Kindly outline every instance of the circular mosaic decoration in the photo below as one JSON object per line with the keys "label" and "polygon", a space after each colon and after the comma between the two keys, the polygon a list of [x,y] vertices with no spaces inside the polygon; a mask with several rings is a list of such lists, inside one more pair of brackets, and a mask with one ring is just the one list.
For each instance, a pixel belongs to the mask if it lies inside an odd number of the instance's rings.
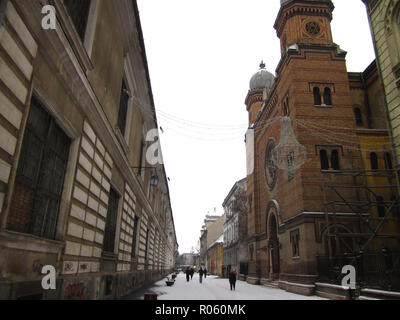
{"label": "circular mosaic decoration", "polygon": [[321,30],[319,24],[316,22],[308,22],[305,27],[307,32],[308,33],[314,36],[319,34]]}
{"label": "circular mosaic decoration", "polygon": [[271,191],[273,190],[276,184],[277,178],[277,170],[276,161],[274,161],[273,156],[273,150],[275,147],[275,141],[272,139],[270,139],[267,145],[265,156],[265,160],[264,167],[266,184]]}

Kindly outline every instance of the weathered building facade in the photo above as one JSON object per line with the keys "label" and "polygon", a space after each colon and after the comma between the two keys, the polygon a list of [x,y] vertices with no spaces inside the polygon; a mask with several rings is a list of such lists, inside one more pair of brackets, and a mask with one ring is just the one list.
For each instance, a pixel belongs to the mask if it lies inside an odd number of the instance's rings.
{"label": "weathered building facade", "polygon": [[[249,271],[247,282],[275,285],[292,292],[312,295],[316,293],[332,297],[339,297],[341,274],[332,272],[344,263],[357,266],[357,272],[362,270],[370,281],[367,285],[379,286],[379,281],[372,283],[374,275],[380,272],[372,269],[368,274],[361,266],[385,266],[394,274],[393,265],[385,263],[387,249],[398,252],[399,221],[395,209],[396,183],[390,163],[392,158],[381,88],[374,63],[360,74],[348,73],[346,66],[346,52],[333,42],[330,24],[334,7],[330,0],[287,0],[281,2],[281,7],[274,26],[281,41],[281,60],[274,76],[265,69],[265,65],[252,77],[248,94],[245,102],[249,113],[249,129],[246,137],[248,166],[247,187]],[[324,281],[339,285],[325,286]],[[395,253],[390,259],[399,259]]]}
{"label": "weathered building facade", "polygon": [[[177,248],[177,243],[166,175],[162,161],[149,164],[149,147],[153,145],[158,128],[137,4],[129,0],[104,1],[100,0],[50,0],[46,1],[2,0],[0,4],[1,9],[0,44],[0,275],[0,299],[111,299],[126,295],[147,282],[156,280],[170,272],[174,267]],[[46,265],[54,266],[57,272],[57,286],[55,290],[43,290],[41,269]],[[45,5],[53,6],[56,17],[55,29],[44,29],[42,23],[44,16],[42,10]],[[152,141],[146,135],[153,129]]]}
{"label": "weathered building facade", "polygon": [[236,270],[239,275],[246,276],[247,274],[248,253],[247,234],[247,212],[246,179],[242,179],[234,184],[234,185],[225,199],[222,205],[224,209],[224,214],[225,218],[224,225],[224,236],[223,259],[223,273],[226,278],[231,270]]}
{"label": "weathered building facade", "polygon": [[376,54],[378,67],[383,86],[385,102],[389,121],[389,128],[391,131],[395,165],[397,170],[399,169],[400,141],[400,1],[396,0],[362,0],[366,5],[373,38],[373,42]]}

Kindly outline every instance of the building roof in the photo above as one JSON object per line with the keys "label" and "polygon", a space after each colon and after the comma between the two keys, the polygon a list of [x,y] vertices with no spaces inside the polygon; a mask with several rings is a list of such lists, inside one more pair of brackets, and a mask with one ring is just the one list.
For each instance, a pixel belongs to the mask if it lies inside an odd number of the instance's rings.
{"label": "building roof", "polygon": [[261,62],[259,71],[253,75],[250,81],[250,90],[252,90],[258,88],[271,88],[275,81],[275,78],[273,74],[266,70],[265,65],[263,62]]}

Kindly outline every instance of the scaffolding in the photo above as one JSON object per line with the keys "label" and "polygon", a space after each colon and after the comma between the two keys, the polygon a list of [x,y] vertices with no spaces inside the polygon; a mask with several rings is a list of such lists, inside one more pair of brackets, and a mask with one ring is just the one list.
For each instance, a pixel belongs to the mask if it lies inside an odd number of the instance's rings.
{"label": "scaffolding", "polygon": [[325,255],[317,255],[317,267],[320,281],[328,282],[340,285],[343,277],[342,270],[343,266],[348,265],[354,266],[356,270],[357,288],[371,288],[400,291],[400,202],[395,170],[343,170],[339,171],[323,170],[324,180],[323,186],[325,234],[320,236],[325,247]]}

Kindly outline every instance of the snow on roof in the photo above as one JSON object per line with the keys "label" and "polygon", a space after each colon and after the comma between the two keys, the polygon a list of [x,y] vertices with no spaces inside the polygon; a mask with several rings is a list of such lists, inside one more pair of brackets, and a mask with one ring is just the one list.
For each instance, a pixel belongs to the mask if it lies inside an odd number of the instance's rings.
{"label": "snow on roof", "polygon": [[224,242],[224,234],[222,234],[216,241],[211,244],[208,248],[209,249],[216,245],[221,244],[225,243]]}

